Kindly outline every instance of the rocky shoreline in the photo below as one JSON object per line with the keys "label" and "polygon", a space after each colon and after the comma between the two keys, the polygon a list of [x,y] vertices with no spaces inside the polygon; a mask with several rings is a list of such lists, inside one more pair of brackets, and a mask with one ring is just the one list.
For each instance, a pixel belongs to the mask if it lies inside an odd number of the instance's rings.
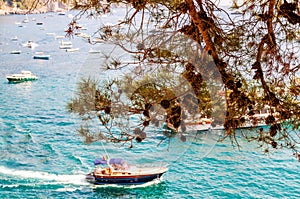
{"label": "rocky shoreline", "polygon": [[30,11],[30,12],[27,10],[0,10],[0,15],[18,15],[33,14],[40,14],[49,12],[51,11],[44,10],[40,10]]}
{"label": "rocky shoreline", "polygon": [[68,10],[68,6],[64,4],[60,3],[52,4],[54,3],[50,4],[49,4],[46,6],[39,7],[35,9],[30,11],[25,9],[25,10],[19,8],[7,6],[8,5],[1,5],[0,14],[1,15],[11,15],[18,14],[16,15],[33,14],[40,14],[50,12],[64,12]]}

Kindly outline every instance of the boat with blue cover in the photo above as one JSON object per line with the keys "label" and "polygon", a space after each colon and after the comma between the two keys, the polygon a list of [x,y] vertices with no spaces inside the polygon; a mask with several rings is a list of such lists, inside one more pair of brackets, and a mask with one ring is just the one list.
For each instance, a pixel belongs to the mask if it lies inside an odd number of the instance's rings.
{"label": "boat with blue cover", "polygon": [[89,182],[97,185],[110,184],[126,185],[143,184],[152,181],[156,179],[160,179],[163,174],[167,172],[167,167],[162,165],[158,166],[132,166],[128,164],[121,158],[112,158],[107,160],[103,158],[104,159],[96,159],[94,162],[95,167],[94,171],[86,175],[86,180]]}

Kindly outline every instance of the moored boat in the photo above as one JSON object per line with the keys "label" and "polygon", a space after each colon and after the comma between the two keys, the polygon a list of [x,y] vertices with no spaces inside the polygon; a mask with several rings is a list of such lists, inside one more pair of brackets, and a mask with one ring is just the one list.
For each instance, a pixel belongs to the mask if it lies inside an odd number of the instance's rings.
{"label": "moored boat", "polygon": [[101,51],[99,50],[94,49],[90,49],[88,52],[88,53],[95,54],[101,53]]}
{"label": "moored boat", "polygon": [[59,48],[62,49],[72,49],[74,47],[71,45],[60,45]]}
{"label": "moored boat", "polygon": [[59,48],[62,49],[72,49],[73,47],[72,42],[70,41],[61,41],[60,44]]}
{"label": "moored boat", "polygon": [[6,77],[9,82],[17,82],[30,81],[38,79],[37,76],[34,75],[31,71],[27,71],[23,70],[20,74],[15,74],[7,75]]}
{"label": "moored boat", "polygon": [[70,48],[66,49],[66,52],[74,52],[79,51],[79,48]]}
{"label": "moored boat", "polygon": [[66,14],[64,11],[60,11],[59,13],[58,11],[58,15],[62,16]]}
{"label": "moored boat", "polygon": [[11,41],[18,41],[18,37],[16,36],[15,36],[11,38]]}
{"label": "moored boat", "polygon": [[61,41],[60,44],[64,46],[68,46],[72,45],[72,42],[70,41]]}
{"label": "moored boat", "polygon": [[[246,116],[244,118],[239,120],[244,120],[243,122],[237,125],[235,129],[239,130],[244,129],[255,129],[259,128],[268,127],[270,126],[270,124],[266,124],[265,120],[269,115],[270,117],[271,113],[262,111],[262,112],[255,114],[250,118]],[[191,123],[193,122],[186,123],[187,130],[190,131],[194,131],[196,130],[197,132],[213,130],[225,130],[225,127],[222,125],[218,125],[214,124],[213,119],[206,118],[202,118],[197,122]],[[279,124],[283,122],[278,119],[280,118],[276,118],[276,113],[274,113],[275,119],[275,123]]]}
{"label": "moored boat", "polygon": [[27,14],[26,17],[22,22],[25,23],[29,23],[29,19]]}
{"label": "moored boat", "polygon": [[34,42],[31,40],[27,41],[27,42],[23,44],[24,47],[33,48]]}
{"label": "moored boat", "polygon": [[33,59],[37,59],[48,60],[50,59],[50,55],[44,54],[43,52],[40,52],[36,53],[34,56],[33,54]]}
{"label": "moored boat", "polygon": [[54,39],[62,39],[66,37],[62,35],[58,35],[54,37],[56,38]]}
{"label": "moored boat", "polygon": [[114,158],[106,160],[105,159],[99,160],[95,160],[94,163],[96,166],[93,172],[86,175],[86,180],[91,183],[98,185],[107,184],[130,185],[139,184],[143,184],[152,181],[156,179],[160,179],[163,174],[169,170],[164,166],[149,166],[145,167],[129,166],[123,159],[119,158]]}
{"label": "moored boat", "polygon": [[10,51],[10,54],[21,54],[21,51],[19,50],[14,50]]}

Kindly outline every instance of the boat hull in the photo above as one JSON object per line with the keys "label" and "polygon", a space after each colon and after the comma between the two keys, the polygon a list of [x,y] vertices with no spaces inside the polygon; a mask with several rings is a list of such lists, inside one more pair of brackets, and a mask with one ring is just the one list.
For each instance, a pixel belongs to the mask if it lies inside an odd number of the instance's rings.
{"label": "boat hull", "polygon": [[127,185],[143,184],[160,178],[163,174],[163,173],[150,174],[146,175],[136,175],[124,176],[120,176],[106,175],[108,176],[100,175],[96,175],[93,173],[91,173],[85,176],[87,181],[96,185],[110,184]]}
{"label": "boat hull", "polygon": [[15,50],[16,51],[11,51],[10,54],[21,54],[21,51]]}
{"label": "boat hull", "polygon": [[34,55],[33,58],[33,59],[37,59],[48,60],[50,59],[50,56],[47,55],[43,56]]}
{"label": "boat hull", "polygon": [[33,81],[38,79],[36,78],[8,78],[7,76],[7,80],[11,83],[16,83],[28,81]]}

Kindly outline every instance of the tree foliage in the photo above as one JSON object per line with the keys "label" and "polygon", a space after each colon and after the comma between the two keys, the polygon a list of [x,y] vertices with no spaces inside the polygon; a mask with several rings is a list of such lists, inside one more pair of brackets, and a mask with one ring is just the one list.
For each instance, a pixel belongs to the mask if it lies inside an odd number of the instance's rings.
{"label": "tree foliage", "polygon": [[[214,125],[224,125],[223,139],[228,137],[237,145],[237,132],[250,141],[254,140],[266,149],[285,147],[294,150],[299,142],[299,123],[300,119],[299,96],[300,92],[299,81],[299,28],[300,20],[298,0],[266,0],[262,1],[250,0],[234,2],[230,10],[218,6],[217,1],[205,0],[113,0],[105,1],[93,0],[85,1],[73,0],[74,9],[79,10],[78,14],[70,24],[67,36],[77,32],[76,23],[82,16],[95,17],[109,12],[117,6],[126,8],[124,18],[113,25],[104,26],[95,31],[95,36],[100,37],[103,41],[116,46],[115,54],[125,51],[128,55],[126,60],[117,58],[111,54],[107,58],[106,66],[108,70],[120,70],[125,74],[110,82],[104,81],[84,80],[79,83],[78,96],[69,103],[69,110],[81,114],[85,120],[98,118],[101,124],[96,132],[81,129],[81,133],[92,142],[100,138],[122,143],[142,142],[147,136],[147,128],[160,128],[163,122],[167,124],[167,131],[161,130],[167,137],[180,135],[183,141],[188,133],[187,124],[200,122],[203,118],[212,118]],[[235,130],[246,123],[256,127],[258,121],[254,114],[266,109],[269,114],[263,120],[270,128],[254,128],[251,133]]]}

